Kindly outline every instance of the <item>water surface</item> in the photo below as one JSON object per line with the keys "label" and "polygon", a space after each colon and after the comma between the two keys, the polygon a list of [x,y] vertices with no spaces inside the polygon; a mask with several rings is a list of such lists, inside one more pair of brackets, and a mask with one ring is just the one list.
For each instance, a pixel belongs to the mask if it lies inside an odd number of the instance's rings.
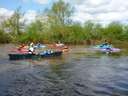
{"label": "water surface", "polygon": [[1,45],[0,48],[0,96],[128,96],[128,56],[110,56],[105,54],[101,55],[97,55],[93,52],[89,52],[88,49],[83,46],[73,46],[69,53],[64,53],[61,57],[57,58],[53,58],[33,60],[29,60],[9,61],[8,58],[8,53],[7,49],[11,48],[10,45]]}

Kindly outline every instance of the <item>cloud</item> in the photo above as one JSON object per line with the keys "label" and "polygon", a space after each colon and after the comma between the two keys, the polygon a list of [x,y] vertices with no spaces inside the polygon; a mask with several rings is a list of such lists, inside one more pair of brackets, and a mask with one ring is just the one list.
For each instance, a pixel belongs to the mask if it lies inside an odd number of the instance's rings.
{"label": "cloud", "polygon": [[34,21],[35,21],[37,14],[38,13],[34,10],[28,10],[21,19],[20,21],[25,21],[26,24],[28,24]]}
{"label": "cloud", "polygon": [[13,13],[14,11],[7,10],[6,8],[0,8],[0,16],[2,16],[6,18],[10,17]]}
{"label": "cloud", "polygon": [[7,19],[11,16],[13,16],[11,15],[15,12],[14,11],[10,11],[4,8],[0,8],[0,19],[1,17],[0,22],[2,22]]}
{"label": "cloud", "polygon": [[50,1],[48,0],[20,0],[24,3],[28,3],[32,2],[40,4],[46,4]]}
{"label": "cloud", "polygon": [[82,2],[80,2],[80,0],[79,1],[78,3],[78,0],[75,1],[77,2],[72,2],[71,0],[67,0],[65,1],[73,5],[74,7],[75,5],[75,12],[72,17],[74,21],[77,21],[83,23],[86,21],[90,20],[101,23],[108,23],[113,21],[117,21],[121,22],[128,21],[128,10],[127,12],[128,6],[128,1],[126,0],[117,0],[119,1],[115,0],[82,0]]}
{"label": "cloud", "polygon": [[37,3],[42,4],[47,4],[49,0],[33,0]]}
{"label": "cloud", "polygon": [[[25,21],[26,24],[28,24],[32,22],[36,19],[37,13],[35,10],[27,10],[29,11],[25,12],[24,16],[20,19],[20,22]],[[5,8],[0,8],[0,18],[1,18],[3,19],[0,19],[0,23],[1,22],[12,16],[14,12],[13,10],[9,10]]]}

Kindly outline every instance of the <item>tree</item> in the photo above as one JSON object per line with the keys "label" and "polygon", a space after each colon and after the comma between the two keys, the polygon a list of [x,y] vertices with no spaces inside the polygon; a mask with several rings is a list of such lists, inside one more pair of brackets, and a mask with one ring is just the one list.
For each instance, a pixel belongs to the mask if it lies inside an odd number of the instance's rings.
{"label": "tree", "polygon": [[16,40],[20,37],[18,36],[21,35],[24,28],[24,21],[21,21],[21,19],[23,15],[21,12],[20,8],[17,8],[11,17],[6,20],[3,22],[2,23],[3,28],[1,28],[5,31],[3,32],[8,32],[11,38],[12,42],[15,42],[19,40]]}
{"label": "tree", "polygon": [[124,25],[126,26],[123,26],[123,30],[122,35],[123,40],[128,40],[128,25]]}
{"label": "tree", "polygon": [[10,38],[8,33],[5,33],[0,27],[0,43],[9,43],[10,42]]}
{"label": "tree", "polygon": [[123,27],[122,24],[121,24],[117,22],[113,22],[111,23],[105,28],[104,29],[104,34],[103,32],[104,38],[105,38],[117,40],[121,40],[122,38]]}
{"label": "tree", "polygon": [[62,25],[70,23],[71,20],[70,17],[71,16],[73,12],[73,8],[67,3],[63,2],[65,1],[60,0],[59,1],[54,3],[52,7],[48,12],[48,16],[49,18],[52,22],[53,23],[59,25],[61,24]]}
{"label": "tree", "polygon": [[22,31],[20,30],[22,30],[24,25],[24,21],[21,22],[21,20],[20,22],[21,18],[23,15],[20,10],[20,8],[18,8],[18,10],[17,8],[13,14],[9,19],[5,20],[4,25],[5,25],[5,29],[7,29],[12,33],[10,34],[16,35],[20,35]]}
{"label": "tree", "polygon": [[49,29],[50,29],[49,32],[51,36],[52,40],[53,41],[57,42],[58,41],[65,41],[63,40],[64,38],[64,37],[67,33],[67,28],[66,28],[69,24],[70,26],[71,21],[70,16],[71,16],[73,12],[73,8],[67,3],[66,3],[62,0],[58,0],[60,1],[55,2],[52,6],[50,10],[47,11],[48,22],[50,26]]}

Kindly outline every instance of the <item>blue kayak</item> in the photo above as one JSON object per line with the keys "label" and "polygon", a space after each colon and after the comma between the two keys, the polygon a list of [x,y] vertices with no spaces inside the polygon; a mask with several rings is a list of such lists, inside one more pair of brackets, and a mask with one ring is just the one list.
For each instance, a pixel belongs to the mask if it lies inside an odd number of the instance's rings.
{"label": "blue kayak", "polygon": [[113,48],[112,45],[106,44],[107,45],[102,44],[98,45],[97,45],[93,47],[94,49],[95,50],[103,52],[107,53],[105,52],[113,53],[120,52],[120,49],[118,48]]}
{"label": "blue kayak", "polygon": [[100,44],[101,45],[97,45],[93,48],[105,49],[108,48],[112,48],[112,45],[108,45],[110,44],[106,45]]}

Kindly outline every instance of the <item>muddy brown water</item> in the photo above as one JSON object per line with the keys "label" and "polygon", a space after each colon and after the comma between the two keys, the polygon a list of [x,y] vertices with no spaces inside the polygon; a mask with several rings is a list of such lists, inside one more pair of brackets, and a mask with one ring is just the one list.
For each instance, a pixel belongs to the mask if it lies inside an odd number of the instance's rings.
{"label": "muddy brown water", "polygon": [[[128,56],[119,56],[115,57],[113,56],[109,56],[105,54],[98,56],[92,52],[89,52],[85,46],[74,46],[68,53],[64,53],[61,57],[53,58],[35,59],[31,60],[27,60],[9,61],[8,58],[8,52],[7,50],[14,47],[14,45],[0,45],[0,96],[128,96]],[[88,54],[91,53],[91,55]]]}

